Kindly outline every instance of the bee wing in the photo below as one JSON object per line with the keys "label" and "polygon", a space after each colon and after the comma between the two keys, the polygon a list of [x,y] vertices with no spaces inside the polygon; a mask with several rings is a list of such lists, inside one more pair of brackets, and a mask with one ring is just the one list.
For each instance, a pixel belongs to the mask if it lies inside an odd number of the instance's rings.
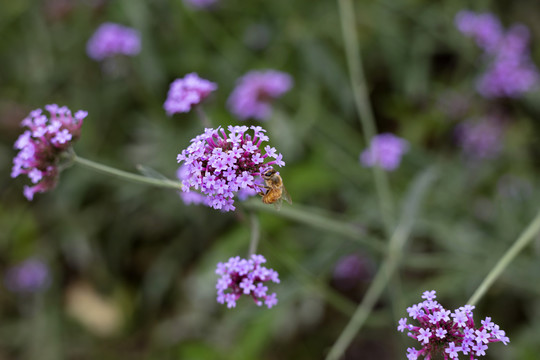
{"label": "bee wing", "polygon": [[286,189],[284,185],[282,187],[282,194],[281,198],[286,200],[288,203],[292,205],[292,200],[290,195]]}
{"label": "bee wing", "polygon": [[278,200],[273,203],[274,207],[277,210],[275,211],[279,211],[281,208],[283,202],[281,196]]}

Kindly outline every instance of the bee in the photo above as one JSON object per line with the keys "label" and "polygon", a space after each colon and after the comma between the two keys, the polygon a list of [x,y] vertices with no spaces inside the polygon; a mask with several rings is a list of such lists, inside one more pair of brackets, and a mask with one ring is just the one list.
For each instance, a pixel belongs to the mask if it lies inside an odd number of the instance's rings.
{"label": "bee", "polygon": [[275,169],[269,168],[262,173],[262,177],[265,183],[264,187],[267,191],[258,193],[262,196],[262,202],[266,204],[273,204],[277,211],[281,208],[282,202],[284,198],[289,204],[292,204],[292,200],[285,187],[282,179]]}

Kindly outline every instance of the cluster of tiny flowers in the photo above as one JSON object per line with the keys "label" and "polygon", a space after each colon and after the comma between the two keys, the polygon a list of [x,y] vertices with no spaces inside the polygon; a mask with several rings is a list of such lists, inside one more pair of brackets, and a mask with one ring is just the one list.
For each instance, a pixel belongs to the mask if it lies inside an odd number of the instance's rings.
{"label": "cluster of tiny flowers", "polygon": [[201,78],[195,73],[190,73],[183,78],[179,78],[172,82],[170,86],[167,98],[164,104],[164,108],[169,116],[176,113],[189,112],[192,107],[202,102],[213,91],[217,90],[217,84]]}
{"label": "cluster of tiny flowers", "polygon": [[477,81],[477,89],[481,95],[488,98],[501,97],[517,97],[530,90],[539,83],[540,76],[536,67],[531,59],[528,47],[529,39],[529,30],[523,25],[514,25],[505,32],[498,19],[493,15],[488,13],[478,14],[468,11],[461,11],[456,16],[456,27],[464,34],[475,39],[476,43],[483,49],[489,62],[486,71]]}
{"label": "cluster of tiny flowers", "polygon": [[4,280],[7,289],[15,293],[33,293],[41,291],[48,287],[50,283],[49,270],[46,264],[42,261],[36,258],[30,258],[8,269],[5,276]]}
{"label": "cluster of tiny flowers", "polygon": [[383,133],[372,138],[370,146],[360,154],[360,161],[364,166],[369,167],[377,165],[387,171],[394,171],[400,164],[402,155],[408,151],[409,147],[409,142],[390,133]]}
{"label": "cluster of tiny flowers", "polygon": [[[182,191],[189,192],[192,188],[201,192],[206,198],[203,203],[217,209],[224,211],[234,210],[234,195],[244,190],[253,190],[257,193],[260,189],[260,178],[255,178],[271,165],[283,166],[282,154],[278,154],[275,148],[268,145],[261,151],[262,143],[268,141],[268,137],[264,134],[265,130],[258,126],[228,126],[228,132],[221,128],[207,128],[204,133],[191,140],[191,145],[180,153],[177,158],[178,163],[183,162],[185,174],[181,174],[182,179]],[[247,133],[250,129],[253,130],[253,136]],[[268,158],[273,159],[265,163]]]}
{"label": "cluster of tiny flowers", "polygon": [[461,123],[457,126],[456,131],[457,140],[464,153],[469,157],[475,159],[487,159],[494,158],[499,154],[502,149],[502,139],[504,131],[501,121],[497,118],[487,117],[479,119],[471,119]]}
{"label": "cluster of tiny flowers", "polygon": [[253,119],[260,120],[266,120],[270,118],[272,113],[271,100],[279,97],[290,90],[293,84],[291,76],[283,72],[272,70],[254,71],[249,72],[239,79],[235,88],[228,99],[228,106],[230,111],[241,120]]}
{"label": "cluster of tiny flowers", "polygon": [[427,360],[437,355],[443,356],[445,360],[458,358],[460,352],[471,360],[477,357],[486,355],[488,344],[492,342],[502,342],[507,345],[510,339],[505,336],[505,332],[488,317],[481,321],[481,326],[476,329],[473,318],[474,306],[466,305],[457,309],[453,312],[447,310],[435,300],[436,296],[435,291],[424,291],[422,296],[425,300],[407,309],[409,316],[419,322],[420,326],[409,324],[407,318],[400,319],[397,329],[401,332],[407,330],[409,336],[420,342],[422,349],[408,348],[407,359],[415,360],[422,356]]}
{"label": "cluster of tiny flowers", "polygon": [[133,56],[138,54],[141,49],[141,45],[140,34],[137,30],[114,23],[104,23],[98,28],[90,39],[87,44],[87,53],[90,58],[98,61],[117,55],[122,55]]}
{"label": "cluster of tiny flowers", "polygon": [[[232,308],[236,306],[236,301],[244,294],[252,297],[255,302],[258,306],[262,306],[263,302],[269,309],[276,305],[278,301],[275,293],[267,294],[268,288],[263,282],[271,281],[275,283],[280,283],[278,272],[260,265],[267,262],[263,255],[252,255],[250,259],[242,259],[238,256],[230,258],[228,262],[217,264],[216,274],[221,276],[218,280],[216,285],[217,293],[217,302],[221,304],[227,303],[227,308]],[[225,291],[230,290],[230,292]]]}
{"label": "cluster of tiny flowers", "polygon": [[86,111],[78,110],[73,117],[71,111],[65,106],[60,107],[54,104],[44,106],[50,114],[50,118],[43,114],[41,109],[37,109],[30,112],[29,116],[22,121],[21,125],[28,128],[16,141],[13,147],[20,151],[13,160],[13,167],[10,177],[14,178],[22,174],[26,174],[34,185],[33,187],[24,186],[24,196],[31,201],[36,192],[45,192],[55,187],[57,182],[59,155],[70,147],[79,137],[83,120],[87,115]]}

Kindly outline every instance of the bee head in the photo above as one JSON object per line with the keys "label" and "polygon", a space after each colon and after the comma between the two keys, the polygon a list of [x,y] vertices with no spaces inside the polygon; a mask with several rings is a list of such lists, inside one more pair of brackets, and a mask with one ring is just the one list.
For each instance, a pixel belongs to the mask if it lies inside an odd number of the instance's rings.
{"label": "bee head", "polygon": [[270,168],[266,170],[262,173],[263,178],[267,180],[271,178],[277,171],[275,169],[271,168]]}

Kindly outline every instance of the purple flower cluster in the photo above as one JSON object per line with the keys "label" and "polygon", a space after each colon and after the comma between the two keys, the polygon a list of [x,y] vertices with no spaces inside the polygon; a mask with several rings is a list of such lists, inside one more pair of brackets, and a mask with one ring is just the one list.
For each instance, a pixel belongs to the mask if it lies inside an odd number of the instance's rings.
{"label": "purple flower cluster", "polygon": [[22,174],[26,174],[34,185],[33,187],[24,186],[24,196],[31,201],[36,192],[45,192],[55,187],[58,179],[58,164],[60,154],[69,148],[79,137],[83,120],[87,115],[86,111],[78,110],[73,117],[71,111],[65,106],[60,107],[54,103],[44,107],[50,114],[50,118],[43,114],[41,109],[37,109],[30,112],[29,116],[22,121],[21,125],[29,128],[16,140],[14,147],[20,151],[13,160],[13,167],[10,177],[14,178]]}
{"label": "purple flower cluster", "polygon": [[400,319],[397,329],[401,332],[407,330],[409,336],[420,342],[422,349],[408,348],[407,359],[415,360],[422,356],[427,360],[438,354],[446,359],[457,359],[460,352],[472,360],[479,356],[484,356],[490,342],[502,342],[506,345],[510,339],[505,336],[505,332],[488,317],[481,321],[482,325],[477,329],[474,323],[473,316],[474,306],[466,305],[457,309],[453,312],[447,310],[435,300],[436,296],[435,291],[424,291],[422,296],[425,300],[407,309],[409,316],[419,322],[420,326],[409,325],[407,317]]}
{"label": "purple flower cluster", "polygon": [[6,273],[4,280],[7,289],[15,293],[33,293],[38,292],[48,287],[50,283],[49,270],[46,264],[41,260],[34,258],[30,258],[17,265],[10,268]]}
{"label": "purple flower cluster", "polygon": [[272,113],[271,100],[279,97],[291,89],[293,82],[291,76],[283,72],[272,70],[254,71],[249,72],[239,79],[235,88],[228,99],[228,106],[230,111],[241,120],[246,120],[250,118],[258,120],[266,120],[270,118]]}
{"label": "purple flower cluster", "polygon": [[488,98],[501,97],[517,97],[530,90],[538,84],[540,76],[536,67],[531,59],[528,46],[530,36],[527,27],[523,25],[514,25],[505,32],[499,21],[494,15],[487,13],[476,14],[470,11],[461,11],[456,16],[456,27],[464,34],[475,39],[476,43],[485,51],[488,62],[486,71],[477,81],[477,89],[481,95]]}
{"label": "purple flower cluster", "polygon": [[104,23],[98,28],[90,39],[87,44],[87,54],[93,59],[98,61],[120,54],[131,56],[137,55],[141,49],[141,45],[140,34],[137,30],[114,23]]}
{"label": "purple flower cluster", "polygon": [[456,128],[456,134],[458,143],[468,157],[475,159],[487,159],[496,157],[502,149],[502,139],[504,131],[501,121],[497,118],[487,117],[479,119],[473,119],[460,123]]}
{"label": "purple flower cluster", "polygon": [[360,157],[360,161],[364,166],[369,167],[377,165],[387,171],[394,171],[400,164],[402,155],[408,151],[409,147],[409,142],[390,133],[383,133],[372,138],[370,146],[361,153]]}
{"label": "purple flower cluster", "polygon": [[[186,174],[182,175],[182,191],[189,192],[191,188],[198,190],[207,197],[204,203],[214,208],[224,211],[230,211],[235,209],[233,196],[242,190],[252,189],[258,192],[260,188],[257,176],[271,165],[284,166],[282,155],[277,153],[275,148],[266,145],[261,152],[262,143],[268,141],[268,137],[264,134],[265,130],[258,126],[228,126],[228,132],[221,128],[207,128],[204,133],[191,140],[191,145],[177,156],[177,162],[184,162]],[[253,130],[253,136],[247,133],[250,129]],[[268,158],[273,159],[265,163]]]}
{"label": "purple flower cluster", "polygon": [[189,112],[192,107],[202,102],[213,91],[217,90],[217,84],[201,78],[195,73],[190,73],[183,78],[179,78],[172,82],[170,86],[167,98],[164,104],[164,108],[169,116],[176,113]]}
{"label": "purple flower cluster", "polygon": [[[236,306],[236,302],[243,294],[251,296],[258,306],[262,306],[263,302],[269,309],[276,305],[278,301],[275,293],[267,294],[268,288],[263,282],[271,281],[275,283],[279,283],[279,274],[274,270],[260,265],[267,262],[263,255],[252,255],[250,259],[241,259],[239,256],[231,257],[227,263],[217,263],[216,274],[221,276],[218,280],[216,285],[217,293],[217,302],[221,304],[227,303],[227,308],[232,308]],[[226,293],[227,289],[231,291]]]}

